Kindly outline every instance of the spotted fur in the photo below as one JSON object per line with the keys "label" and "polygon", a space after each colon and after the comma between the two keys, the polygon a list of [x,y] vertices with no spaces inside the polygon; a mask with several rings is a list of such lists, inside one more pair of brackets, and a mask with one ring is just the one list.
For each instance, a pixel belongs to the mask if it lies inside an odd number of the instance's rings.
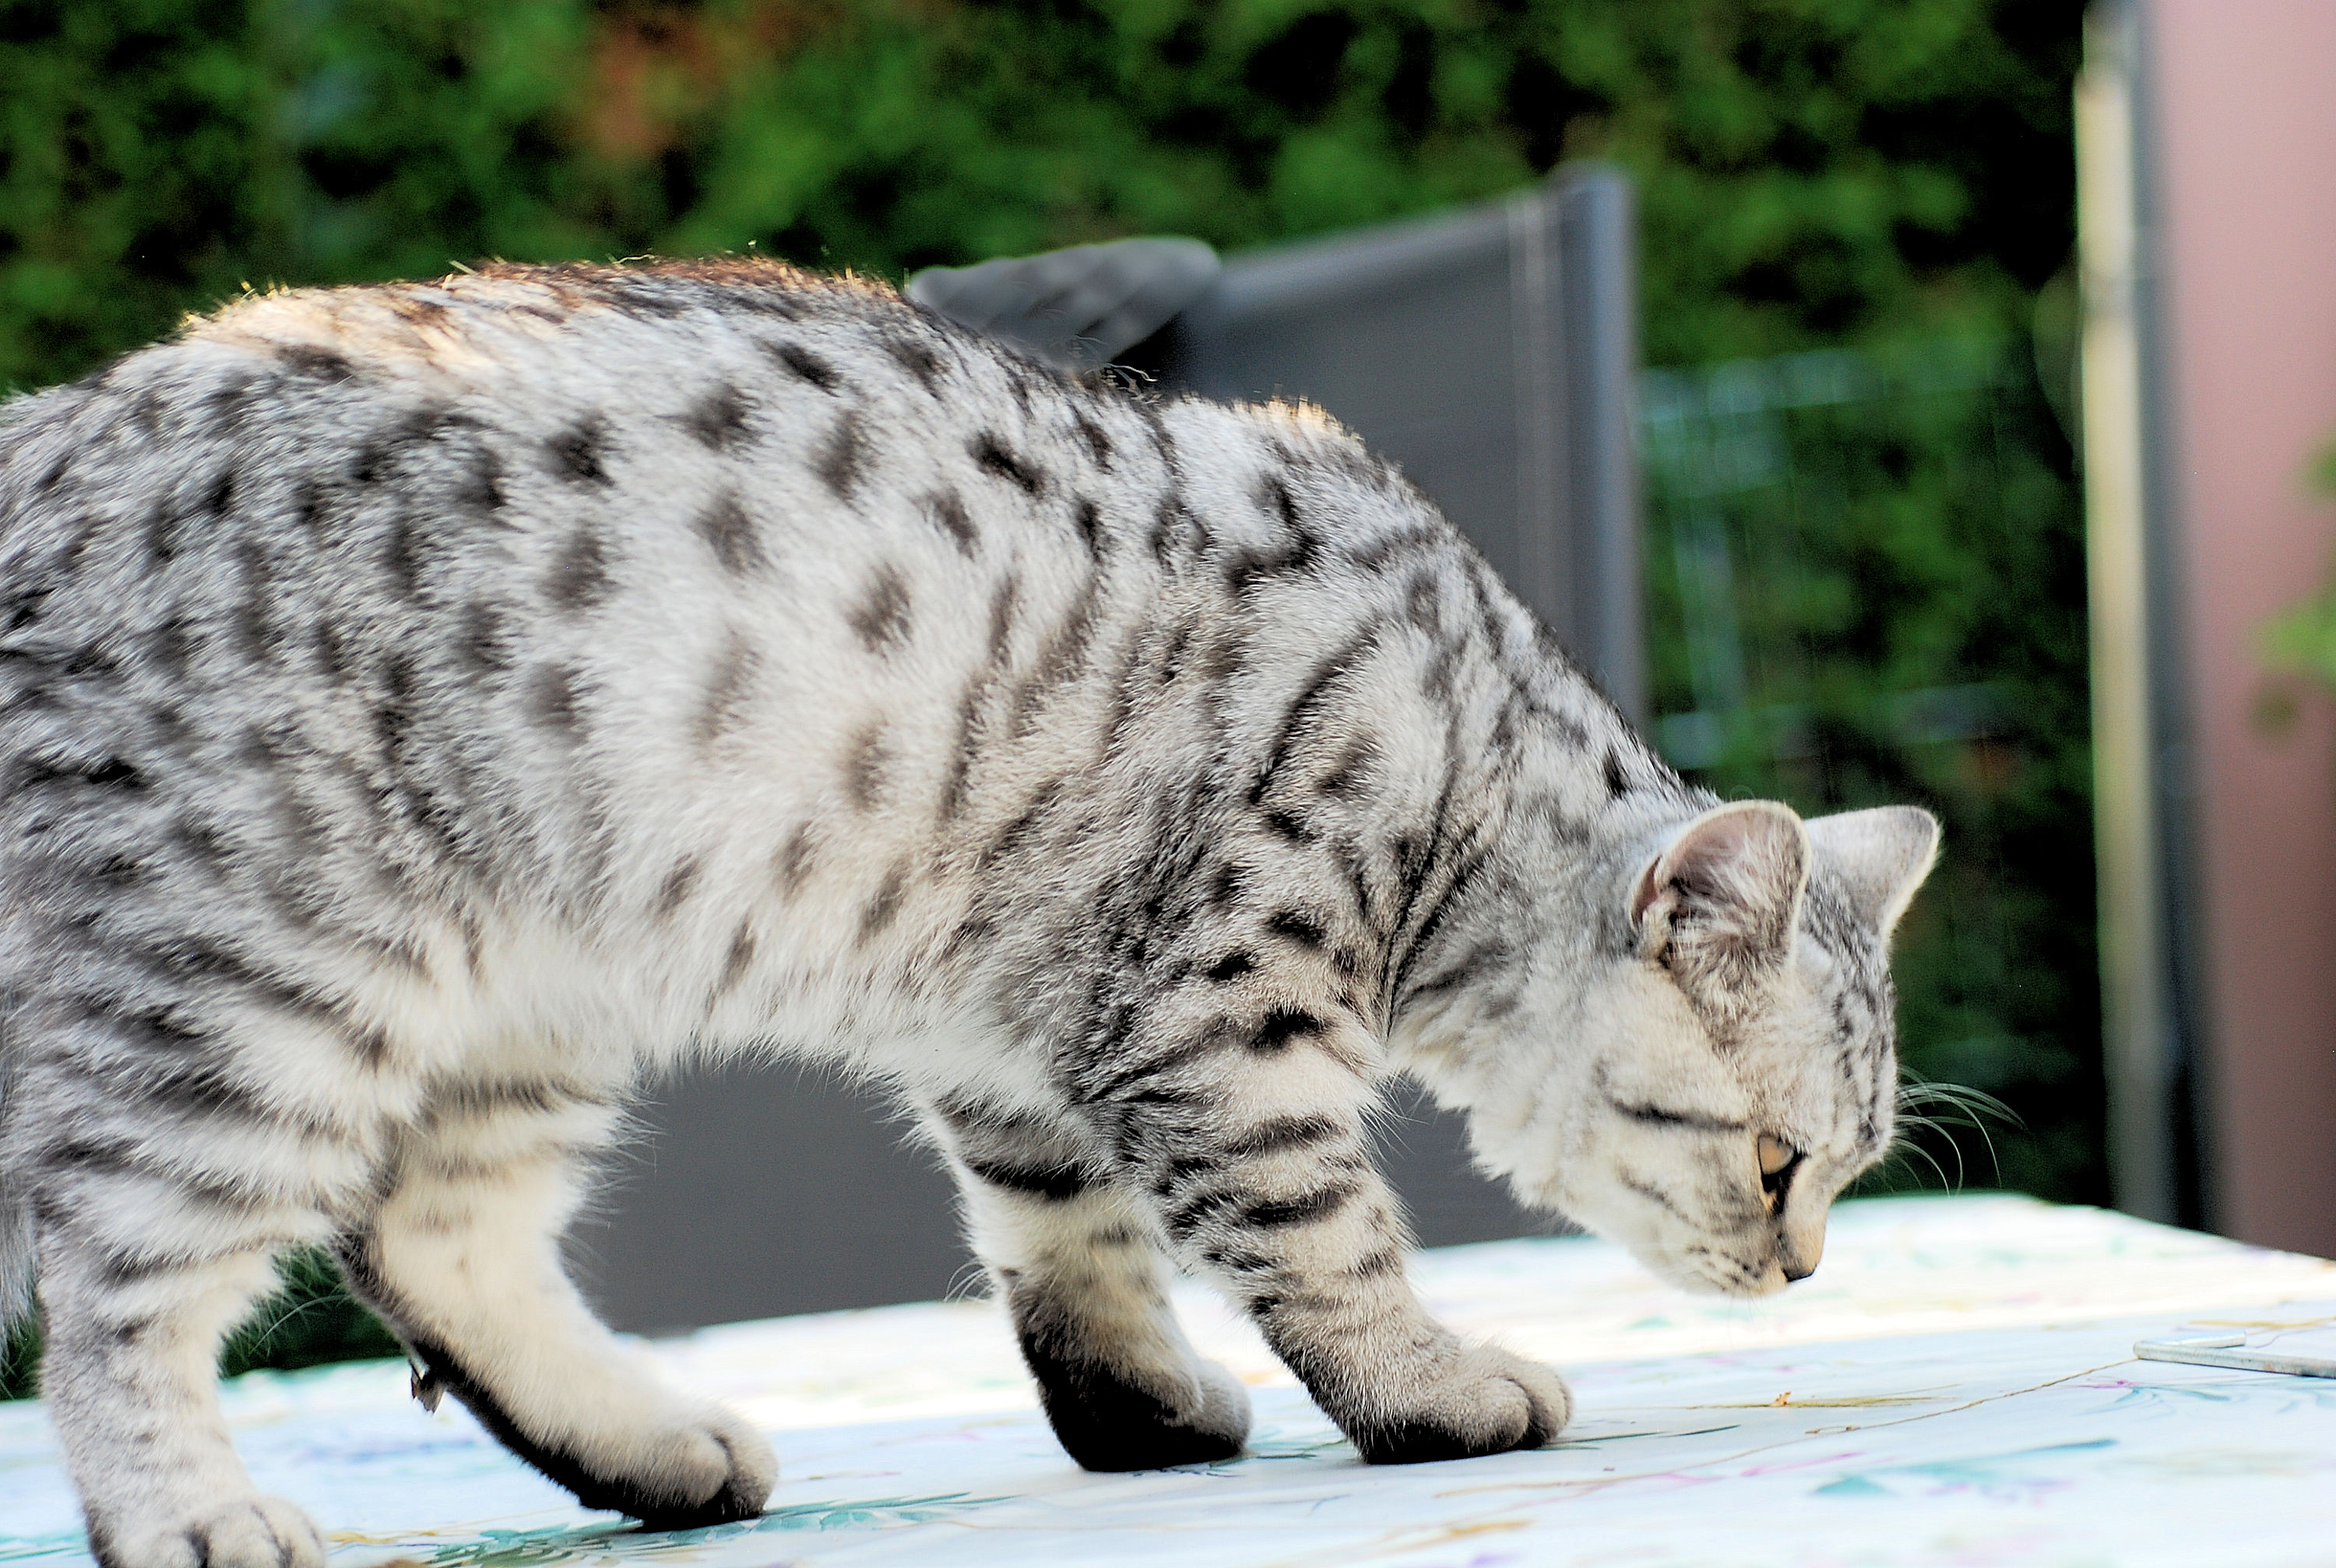
{"label": "spotted fur", "polygon": [[677,1524],[757,1512],[775,1475],[768,1444],[732,1414],[667,1389],[596,1321],[561,1272],[555,1242],[638,1076],[691,1057],[815,1058],[895,1086],[961,1183],[968,1223],[1068,1451],[1104,1470],[1226,1457],[1245,1441],[1243,1391],[1184,1342],[1163,1285],[1176,1266],[1222,1284],[1368,1458],[1397,1463],[1543,1444],[1568,1416],[1556,1375],[1439,1327],[1406,1285],[1403,1226],[1365,1130],[1384,1080],[1406,1071],[1472,1115],[1477,1154],[1523,1196],[1609,1231],[1677,1281],[1754,1294],[1814,1267],[1825,1203],[1889,1139],[1893,1071],[1885,939],[1932,854],[1929,818],[1889,811],[1805,823],[1777,805],[1719,805],[1668,770],[1416,490],[1313,409],[1152,400],[1067,379],[865,286],[753,264],[526,269],[245,300],[89,378],[0,409],[0,1282],[38,1281],[50,1334],[45,1388],[108,1568],[316,1564],[319,1537],[294,1507],[254,1495],[216,1410],[211,1359],[287,1246],[326,1245],[409,1345],[425,1398],[451,1391],[517,1452],[590,1504]]}

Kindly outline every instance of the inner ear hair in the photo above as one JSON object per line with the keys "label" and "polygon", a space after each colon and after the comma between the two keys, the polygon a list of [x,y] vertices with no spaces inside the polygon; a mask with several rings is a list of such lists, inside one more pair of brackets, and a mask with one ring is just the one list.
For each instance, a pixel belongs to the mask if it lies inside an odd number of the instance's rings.
{"label": "inner ear hair", "polygon": [[1666,954],[1688,976],[1738,984],[1787,954],[1798,917],[1811,858],[1808,833],[1797,814],[1777,802],[1747,801],[1716,807],[1682,825],[1641,870],[1632,884],[1628,910],[1645,957]]}

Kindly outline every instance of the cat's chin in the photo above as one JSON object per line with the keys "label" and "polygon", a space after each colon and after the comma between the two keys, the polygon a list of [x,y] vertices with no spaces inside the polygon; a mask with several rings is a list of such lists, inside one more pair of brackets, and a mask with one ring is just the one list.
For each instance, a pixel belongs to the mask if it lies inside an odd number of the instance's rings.
{"label": "cat's chin", "polygon": [[1655,1242],[1629,1245],[1633,1256],[1660,1280],[1691,1294],[1747,1300],[1776,1295],[1790,1282],[1775,1261],[1755,1266],[1721,1250],[1693,1242],[1683,1248]]}

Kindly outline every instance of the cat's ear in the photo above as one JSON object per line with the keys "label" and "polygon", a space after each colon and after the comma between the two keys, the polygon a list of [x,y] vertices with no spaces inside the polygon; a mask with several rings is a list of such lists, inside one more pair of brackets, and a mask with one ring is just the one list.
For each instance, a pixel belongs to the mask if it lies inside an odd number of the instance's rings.
{"label": "cat's ear", "polygon": [[1813,848],[1830,873],[1841,881],[1859,916],[1886,936],[1898,921],[1935,862],[1941,838],[1940,823],[1928,811],[1910,806],[1893,806],[1841,813],[1812,820],[1806,824]]}
{"label": "cat's ear", "polygon": [[1642,955],[1669,968],[1695,999],[1718,1004],[1757,987],[1784,963],[1791,950],[1808,874],[1810,846],[1808,832],[1795,812],[1775,802],[1747,801],[1716,807],[1681,826],[1632,881],[1628,909]]}

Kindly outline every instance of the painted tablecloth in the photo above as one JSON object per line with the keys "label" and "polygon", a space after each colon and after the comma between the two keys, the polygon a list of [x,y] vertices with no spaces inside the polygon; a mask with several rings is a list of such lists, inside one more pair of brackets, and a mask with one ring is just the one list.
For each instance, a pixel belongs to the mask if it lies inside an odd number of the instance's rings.
{"label": "painted tablecloth", "polygon": [[[2336,1564],[2336,1382],[2135,1360],[2136,1339],[2214,1328],[2293,1348],[2336,1349],[2336,1266],[2080,1209],[1994,1195],[1867,1201],[1837,1210],[1823,1270],[1780,1298],[1748,1303],[1686,1296],[1657,1283],[1612,1246],[1590,1239],[1523,1240],[1420,1253],[1413,1276],[1447,1321],[1561,1365],[1574,1388],[1576,1419],[1546,1451],[1397,1468],[1366,1468],[1243,1325],[1197,1288],[1180,1300],[1196,1342],[1251,1382],[1259,1417],[1251,1454],[1234,1462],[1121,1476],[1082,1475],[1051,1441],[996,1307],[968,1300],[723,1326],[657,1347],[678,1378],[729,1399],[773,1432],[784,1472],[770,1514],[753,1524],[658,1534],[581,1509],[497,1447],[452,1401],[433,1416],[409,1400],[402,1364],[375,1363],[238,1379],[224,1396],[241,1450],[263,1489],[296,1498],[326,1526],[336,1568],[558,1568],[656,1563],[719,1568],[869,1564],[1490,1568],[1504,1564],[1843,1568],[1884,1565]],[[0,1563],[78,1568],[87,1561],[44,1412],[26,1402],[0,1407]]]}

